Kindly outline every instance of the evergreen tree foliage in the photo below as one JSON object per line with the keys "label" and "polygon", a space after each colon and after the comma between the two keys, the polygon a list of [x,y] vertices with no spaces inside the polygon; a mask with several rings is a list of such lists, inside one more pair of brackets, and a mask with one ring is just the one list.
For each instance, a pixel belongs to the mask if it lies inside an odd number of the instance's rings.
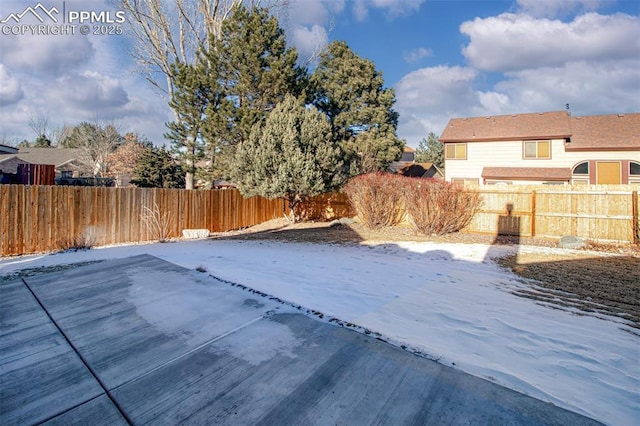
{"label": "evergreen tree foliage", "polygon": [[269,15],[267,9],[238,7],[230,18],[223,23],[220,35],[210,40],[210,47],[206,52],[202,52],[196,65],[176,64],[175,69],[175,90],[170,105],[179,117],[175,122],[167,124],[170,130],[166,137],[172,140],[173,147],[187,171],[188,182],[197,171],[198,177],[210,182],[217,178],[227,177],[235,146],[248,139],[252,126],[261,121],[287,93],[298,93],[300,89],[299,80],[306,72],[296,67],[297,54],[295,49],[287,49],[285,35],[276,18]]}
{"label": "evergreen tree foliage", "polygon": [[351,175],[376,171],[385,171],[392,161],[400,158],[405,143],[395,135],[399,116],[392,108],[395,101],[394,89],[385,89],[382,73],[376,69],[372,61],[361,58],[351,50],[345,42],[337,41],[330,44],[320,57],[319,63],[311,78],[312,96],[314,105],[329,117],[332,127],[333,140],[339,143],[349,164],[349,170]]}
{"label": "evergreen tree foliage", "polygon": [[232,179],[245,197],[259,195],[269,198],[283,198],[291,209],[293,221],[297,220],[296,206],[306,198],[333,190],[344,182],[343,166],[340,149],[332,140],[331,127],[325,116],[314,107],[307,109],[301,101],[288,95],[267,117],[264,123],[255,123],[248,140],[238,145],[233,162]]}
{"label": "evergreen tree foliage", "polygon": [[212,62],[208,64],[202,62],[197,65],[187,65],[178,63],[174,65],[174,80],[175,86],[173,96],[169,104],[179,118],[175,121],[167,124],[169,131],[164,136],[172,142],[172,150],[180,161],[186,173],[185,180],[187,190],[194,188],[194,178],[197,168],[197,163],[204,158],[205,150],[205,143],[203,137],[205,114],[214,112],[219,108],[224,96],[221,92],[216,73],[217,69],[215,58],[212,58]]}
{"label": "evergreen tree foliage", "polygon": [[141,153],[134,170],[134,178],[130,182],[139,187],[170,188],[183,188],[185,176],[182,167],[178,164],[167,150],[163,148],[148,147]]}
{"label": "evergreen tree foliage", "polygon": [[234,12],[232,17],[223,23],[220,37],[211,41],[212,44],[206,56],[207,63],[217,65],[223,92],[229,102],[225,103],[218,109],[208,108],[207,114],[205,138],[210,152],[215,151],[218,155],[220,177],[228,177],[229,163],[233,158],[235,146],[247,140],[254,125],[264,120],[266,116],[288,94],[298,95],[300,89],[300,82],[306,71],[296,66],[297,54],[295,48],[287,48],[284,30],[279,25],[277,18],[269,14],[267,9],[261,8],[248,9],[241,7]]}
{"label": "evergreen tree foliage", "polygon": [[70,130],[66,133],[60,141],[61,147],[66,148],[80,148],[86,145],[87,139],[91,138],[95,134],[98,132],[97,126],[88,122],[82,122],[70,128]]}
{"label": "evergreen tree foliage", "polygon": [[444,170],[444,145],[438,141],[438,137],[433,132],[429,132],[427,139],[424,138],[420,141],[415,153],[415,161],[421,163],[426,162],[430,162],[432,163],[441,170]]}
{"label": "evergreen tree foliage", "polygon": [[50,139],[45,135],[44,134],[40,134],[36,139],[34,143],[35,148],[36,147],[51,147],[52,143]]}

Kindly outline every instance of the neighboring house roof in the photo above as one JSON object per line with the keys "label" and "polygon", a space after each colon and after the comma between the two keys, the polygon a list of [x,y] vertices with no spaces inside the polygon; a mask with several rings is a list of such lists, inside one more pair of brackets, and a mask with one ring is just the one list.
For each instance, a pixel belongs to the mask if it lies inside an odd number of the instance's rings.
{"label": "neighboring house roof", "polygon": [[82,150],[78,149],[64,148],[20,148],[18,154],[0,154],[0,164],[5,164],[5,168],[2,168],[5,173],[16,173],[17,169],[17,164],[41,164],[54,165],[57,172],[66,171],[81,171],[89,167],[82,159]]}
{"label": "neighboring house roof", "polygon": [[404,176],[409,177],[428,178],[441,177],[443,176],[439,169],[432,163],[414,163],[405,165],[396,172]]}
{"label": "neighboring house roof", "polygon": [[562,168],[542,167],[538,168],[530,167],[484,167],[481,175],[484,179],[503,180],[524,180],[547,181],[569,181],[571,178],[571,168]]}
{"label": "neighboring house roof", "polygon": [[0,144],[0,154],[14,154],[18,152],[18,148],[2,144]]}
{"label": "neighboring house roof", "polygon": [[564,111],[551,112],[451,119],[439,139],[442,143],[459,142],[552,139],[567,139],[566,151],[591,150],[640,150],[640,113],[616,114],[592,116],[574,117]]}
{"label": "neighboring house roof", "polygon": [[619,114],[592,116],[576,117],[571,117],[571,128],[572,132],[569,143],[564,147],[568,151],[591,150],[640,150],[640,113],[631,113],[629,114]]}
{"label": "neighboring house roof", "polygon": [[457,118],[451,119],[439,139],[440,142],[463,142],[509,140],[552,138],[565,138],[571,136],[570,121],[570,115],[564,111],[537,113],[465,118]]}
{"label": "neighboring house roof", "polygon": [[52,164],[56,166],[62,165],[72,160],[77,160],[81,162],[83,161],[79,159],[82,157],[82,150],[70,148],[21,148],[18,153],[18,157],[32,164]]}

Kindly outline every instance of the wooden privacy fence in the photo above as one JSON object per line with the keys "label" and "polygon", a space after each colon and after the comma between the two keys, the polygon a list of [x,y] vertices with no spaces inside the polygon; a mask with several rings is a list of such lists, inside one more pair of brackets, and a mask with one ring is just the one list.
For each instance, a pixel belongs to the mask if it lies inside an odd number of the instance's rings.
{"label": "wooden privacy fence", "polygon": [[640,208],[637,190],[627,187],[605,188],[601,187],[583,188],[562,187],[550,189],[546,187],[521,187],[513,186],[506,189],[481,189],[482,206],[464,231],[470,232],[527,236],[558,237],[569,235],[591,239],[638,243],[639,223],[638,212]]}
{"label": "wooden privacy fence", "polygon": [[[627,185],[605,186],[572,186],[553,187],[537,185],[533,186],[511,186],[476,189],[481,195],[482,205],[470,223],[463,231],[469,233],[516,235],[527,237],[537,236],[544,237],[559,237],[570,235],[591,239],[638,243],[640,222],[638,216],[640,209],[637,187]],[[348,212],[348,201],[345,194],[335,193],[329,197],[323,196],[335,210],[341,213]]]}
{"label": "wooden privacy fence", "polygon": [[145,225],[144,214],[157,213],[167,221],[167,237],[181,236],[183,229],[208,229],[213,232],[242,228],[283,216],[283,200],[270,200],[259,197],[246,199],[236,190],[216,190],[210,191],[166,189],[8,185],[0,185],[0,255],[13,255],[55,250],[66,247],[75,239],[88,241],[96,245],[104,245],[157,239],[156,231]]}
{"label": "wooden privacy fence", "polygon": [[[284,201],[256,197],[245,200],[237,190],[197,190],[85,187],[0,185],[0,255],[13,255],[55,250],[65,247],[72,239],[79,238],[100,245],[153,240],[158,238],[157,234],[144,223],[143,215],[156,212],[167,220],[167,237],[179,237],[183,229],[206,229],[217,232],[246,227],[279,217],[286,213]],[[501,188],[481,189],[482,206],[463,232],[553,237],[569,235],[592,239],[640,243],[640,202],[637,189],[631,186],[562,188],[509,186]],[[346,195],[334,192],[314,198],[302,206],[307,217],[328,219],[352,215]]]}

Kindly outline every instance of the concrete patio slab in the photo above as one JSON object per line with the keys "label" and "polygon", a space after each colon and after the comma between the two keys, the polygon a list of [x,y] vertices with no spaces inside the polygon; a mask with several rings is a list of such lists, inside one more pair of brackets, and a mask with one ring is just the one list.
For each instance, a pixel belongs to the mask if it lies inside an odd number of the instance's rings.
{"label": "concrete patio slab", "polygon": [[52,418],[60,413],[78,406],[103,394],[103,390],[39,305],[22,281],[0,283],[0,424],[35,424]]}
{"label": "concrete patio slab", "polygon": [[554,424],[598,424],[593,420],[420,357],[370,337],[296,313],[268,297],[262,297],[150,256],[142,255],[26,278],[26,284],[21,281],[0,283],[0,345],[0,424],[23,424],[49,420],[53,425],[89,421],[94,424],[338,424],[506,424],[531,425]]}

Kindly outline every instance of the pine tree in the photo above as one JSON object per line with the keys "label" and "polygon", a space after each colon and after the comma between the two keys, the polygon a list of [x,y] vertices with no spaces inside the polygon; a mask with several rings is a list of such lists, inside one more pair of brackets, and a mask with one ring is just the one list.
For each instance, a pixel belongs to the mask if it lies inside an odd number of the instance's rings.
{"label": "pine tree", "polygon": [[337,41],[330,44],[320,58],[319,64],[311,78],[311,85],[313,92],[313,103],[328,116],[332,126],[333,140],[339,143],[348,162],[351,175],[380,170],[386,170],[390,163],[401,156],[404,144],[396,135],[398,115],[392,108],[395,101],[394,89],[385,89],[382,73],[375,69],[374,63],[355,54],[345,42]]}
{"label": "pine tree", "polygon": [[167,150],[163,148],[149,147],[144,150],[139,159],[134,170],[134,178],[130,182],[139,187],[170,188],[184,188],[184,171]]}
{"label": "pine tree", "polygon": [[35,148],[36,147],[51,147],[52,145],[51,141],[46,135],[42,134],[40,134],[36,139],[34,143]]}
{"label": "pine tree", "polygon": [[179,159],[186,173],[185,182],[187,189],[194,189],[194,178],[197,168],[197,163],[204,158],[205,150],[205,143],[203,137],[205,114],[216,110],[223,101],[224,96],[219,86],[216,75],[217,68],[212,57],[212,63],[201,62],[197,65],[174,64],[174,78],[175,86],[173,96],[169,103],[170,106],[178,116],[178,120],[167,124],[169,132],[165,134],[166,138],[172,141],[172,150]]}
{"label": "pine tree", "polygon": [[415,162],[430,162],[440,169],[444,170],[444,146],[438,141],[438,137],[433,132],[429,132],[427,139],[423,138],[420,142],[415,153]]}
{"label": "pine tree", "polygon": [[267,117],[264,123],[257,123],[253,128],[248,140],[238,145],[234,158],[232,178],[244,196],[260,195],[269,198],[283,198],[288,203],[294,222],[298,217],[295,207],[306,198],[333,190],[344,182],[343,166],[340,148],[332,141],[330,125],[325,116],[314,108],[307,109],[301,101],[288,95]]}
{"label": "pine tree", "polygon": [[251,10],[241,7],[235,11],[232,17],[223,24],[220,38],[214,39],[206,57],[208,63],[218,64],[220,81],[226,98],[232,101],[215,110],[210,108],[207,112],[207,126],[206,139],[222,156],[226,153],[228,162],[233,158],[234,147],[244,141],[248,140],[252,127],[263,120],[287,94],[298,95],[306,71],[296,66],[297,54],[295,48],[287,48],[285,34],[275,17],[269,14],[267,9],[255,8]]}

